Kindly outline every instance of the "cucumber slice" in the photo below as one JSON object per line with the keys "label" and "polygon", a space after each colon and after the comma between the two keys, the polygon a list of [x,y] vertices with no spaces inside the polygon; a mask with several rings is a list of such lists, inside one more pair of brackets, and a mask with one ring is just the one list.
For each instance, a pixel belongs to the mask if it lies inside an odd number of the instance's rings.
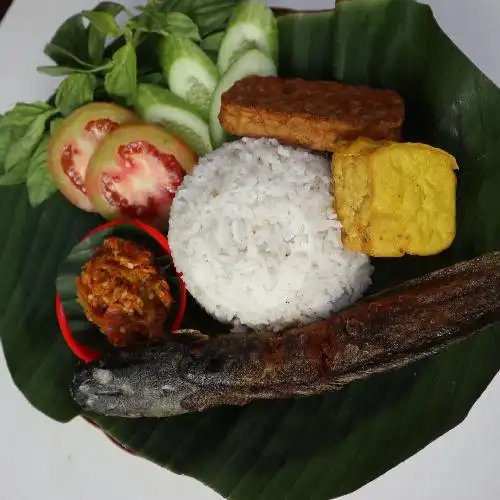
{"label": "cucumber slice", "polygon": [[137,88],[137,92],[134,107],[136,112],[144,121],[161,125],[170,131],[176,134],[185,141],[198,156],[202,156],[208,153],[213,149],[211,144],[208,123],[199,116],[193,106],[183,100],[165,88],[150,84],[140,84]]}
{"label": "cucumber slice", "polygon": [[278,61],[278,52],[279,36],[277,22],[272,10],[261,0],[247,0],[238,5],[235,9],[229,23],[219,51],[217,64],[220,74],[223,75],[242,53],[252,48],[257,48],[270,57],[276,65]]}
{"label": "cucumber slice", "polygon": [[273,60],[259,50],[255,49],[250,49],[245,52],[234,62],[221,79],[213,95],[210,111],[210,133],[213,147],[218,148],[226,141],[229,136],[221,126],[219,118],[222,94],[234,85],[238,81],[248,76],[254,75],[263,76],[277,76],[277,71]]}
{"label": "cucumber slice", "polygon": [[209,57],[196,43],[187,38],[170,35],[160,43],[160,62],[164,77],[171,91],[178,96],[195,107],[198,113],[204,118],[208,118],[211,98],[219,79],[219,74],[215,65]]}

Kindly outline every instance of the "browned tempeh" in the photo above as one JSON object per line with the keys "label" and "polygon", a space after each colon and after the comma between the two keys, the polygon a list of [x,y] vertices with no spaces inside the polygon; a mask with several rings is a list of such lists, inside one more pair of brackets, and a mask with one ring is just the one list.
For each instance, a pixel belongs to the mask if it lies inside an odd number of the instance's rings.
{"label": "browned tempeh", "polygon": [[500,251],[443,269],[368,298],[324,321],[276,334],[230,334],[209,338],[199,333],[188,332],[177,340],[161,346],[132,351],[122,350],[117,354],[82,368],[75,376],[72,388],[74,398],[85,409],[113,416],[134,417],[144,416],[161,417],[203,410],[218,405],[244,405],[254,400],[313,395],[337,389],[354,380],[399,367],[434,353],[446,346],[461,339],[500,319]]}
{"label": "browned tempeh", "polygon": [[234,135],[253,137],[273,137],[284,143],[303,146],[311,149],[334,152],[340,144],[361,137],[366,137],[376,140],[399,140],[405,112],[403,99],[393,90],[383,90],[324,81],[311,81],[273,77],[250,76],[239,81],[222,95],[220,117],[223,128]]}

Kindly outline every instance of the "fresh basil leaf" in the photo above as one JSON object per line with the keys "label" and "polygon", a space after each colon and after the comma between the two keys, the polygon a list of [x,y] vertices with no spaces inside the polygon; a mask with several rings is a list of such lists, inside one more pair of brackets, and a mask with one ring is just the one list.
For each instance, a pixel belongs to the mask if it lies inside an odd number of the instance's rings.
{"label": "fresh basil leaf", "polygon": [[112,15],[106,12],[88,11],[84,11],[83,16],[90,21],[91,24],[99,31],[105,35],[115,36],[119,36],[121,33],[121,29],[115,19]]}
{"label": "fresh basil leaf", "polygon": [[0,119],[0,128],[7,127],[25,127],[31,124],[34,119],[40,115],[50,111],[55,112],[54,108],[42,101],[37,101],[32,103],[24,103],[22,102],[18,103]]}
{"label": "fresh basil leaf", "polygon": [[58,65],[70,67],[86,65],[89,63],[88,44],[88,38],[87,31],[83,22],[83,18],[81,14],[77,14],[66,19],[56,32],[49,43],[45,46],[44,53]]}
{"label": "fresh basil leaf", "polygon": [[203,37],[216,31],[224,29],[236,5],[242,1],[240,0],[192,0],[188,14],[198,26],[201,36]]}
{"label": "fresh basil leaf", "polygon": [[27,185],[29,201],[32,207],[36,207],[51,196],[58,190],[54,182],[48,168],[47,155],[47,150],[50,139],[49,134],[46,134],[34,152],[30,160],[27,175]]}
{"label": "fresh basil leaf", "polygon": [[198,41],[200,40],[200,36],[197,25],[185,14],[177,12],[167,13],[161,13],[140,18],[135,25],[135,29],[145,32],[161,34],[167,36],[171,34],[182,36]]}
{"label": "fresh basil leaf", "polygon": [[188,15],[197,25],[202,38],[216,31],[223,30],[236,5],[243,0],[167,0],[165,1],[160,1],[150,8],[150,12],[154,15],[158,12],[180,12]]}
{"label": "fresh basil leaf", "polygon": [[45,47],[45,53],[50,52],[50,56],[53,61],[55,57],[61,60],[64,60],[65,62],[63,66],[72,67],[78,69],[83,69],[94,68],[95,66],[81,59],[64,48],[49,43]]}
{"label": "fresh basil leaf", "polygon": [[52,76],[66,76],[74,74],[88,73],[88,74],[100,72],[110,68],[112,64],[108,63],[101,66],[97,66],[92,68],[77,68],[62,66],[41,66],[37,67],[37,71],[42,74],[46,74]]}
{"label": "fresh basil leaf", "polygon": [[88,48],[90,60],[95,64],[101,64],[103,60],[106,40],[106,35],[101,32],[93,25],[89,25],[88,30]]}
{"label": "fresh basil leaf", "polygon": [[104,84],[106,92],[111,96],[124,98],[127,104],[132,105],[134,100],[137,82],[137,58],[134,46],[128,43],[113,53],[112,62],[114,67],[105,75]]}
{"label": "fresh basil leaf", "polygon": [[57,112],[54,110],[50,110],[35,117],[27,127],[23,130],[21,135],[13,142],[11,144],[5,158],[4,166],[6,172],[9,172],[12,168],[20,163],[28,160],[39,143],[43,135],[47,120]]}
{"label": "fresh basil leaf", "polygon": [[64,120],[62,117],[58,117],[51,120],[49,130],[49,131],[52,136],[55,132],[57,128]]}
{"label": "fresh basil leaf", "polygon": [[[65,76],[73,74],[85,72],[86,71],[78,68],[63,66],[39,66],[36,68],[39,73],[44,74],[51,76]],[[92,73],[92,70],[88,71]]]}
{"label": "fresh basil leaf", "polygon": [[152,84],[160,86],[166,86],[166,83],[162,73],[158,72],[153,72],[155,73],[150,73],[142,75],[141,74],[138,78],[139,83],[145,83]]}
{"label": "fresh basil leaf", "polygon": [[82,105],[92,101],[94,96],[94,91],[97,85],[97,80],[94,75],[85,73],[71,75],[64,79],[58,88],[56,93],[55,102],[56,106],[64,117],[66,116]]}
{"label": "fresh basil leaf", "polygon": [[0,186],[11,186],[25,183],[26,182],[29,165],[28,161],[22,161],[16,165],[7,172],[0,176]]}
{"label": "fresh basil leaf", "polygon": [[109,1],[103,1],[98,4],[92,10],[95,12],[105,12],[111,14],[115,18],[119,14],[124,11],[126,11],[126,7],[120,3]]}
{"label": "fresh basil leaf", "polygon": [[206,37],[202,40],[200,45],[203,50],[207,52],[213,52],[218,53],[223,39],[225,35],[225,31],[221,31],[212,34]]}
{"label": "fresh basil leaf", "polygon": [[123,36],[127,44],[128,43],[129,43],[135,46],[134,39],[134,33],[132,28],[130,25],[126,25],[123,29]]}
{"label": "fresh basil leaf", "polygon": [[192,19],[185,14],[178,12],[173,12],[154,18],[164,25],[167,33],[185,37],[197,41],[201,40],[200,34],[197,26]]}
{"label": "fresh basil leaf", "polygon": [[119,36],[121,37],[116,38],[106,45],[104,52],[104,57],[110,60],[115,52],[126,44],[126,40],[123,36]]}
{"label": "fresh basil leaf", "polygon": [[[91,61],[95,64],[102,64],[106,42],[106,34],[101,31],[91,23],[88,28],[88,49]],[[93,12],[106,13],[112,17],[114,22],[117,15],[121,13],[125,9],[123,5],[113,2],[100,2],[93,10]]]}
{"label": "fresh basil leaf", "polygon": [[146,12],[130,21],[132,26],[136,30],[147,33],[155,33],[167,36],[167,35],[172,34],[192,39],[196,41],[200,41],[200,35],[197,26],[190,17],[183,13],[177,12],[157,12],[155,13]]}
{"label": "fresh basil leaf", "polygon": [[5,173],[5,169],[4,165],[8,150],[12,140],[13,128],[9,127],[0,127],[0,175]]}
{"label": "fresh basil leaf", "polygon": [[229,15],[225,12],[218,12],[206,17],[200,16],[200,20],[198,25],[201,36],[206,36],[215,32],[226,28]]}

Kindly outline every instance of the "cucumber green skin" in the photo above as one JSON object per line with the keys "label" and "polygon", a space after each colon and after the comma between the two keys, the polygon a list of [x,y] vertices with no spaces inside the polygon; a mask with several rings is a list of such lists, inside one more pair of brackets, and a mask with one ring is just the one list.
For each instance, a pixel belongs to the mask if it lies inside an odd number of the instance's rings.
{"label": "cucumber green skin", "polygon": [[[208,118],[210,99],[219,80],[219,73],[216,66],[212,60],[196,43],[189,39],[172,35],[164,38],[160,44],[159,53],[163,76],[171,91],[194,106],[199,114],[205,118]],[[191,81],[192,85],[179,85],[174,65],[180,61],[184,63],[182,78]]]}
{"label": "cucumber green skin", "polygon": [[[236,7],[230,20],[218,54],[217,67],[222,76],[242,53],[252,48],[257,48],[273,59],[274,63],[278,64],[279,48],[279,34],[277,21],[271,9],[261,0],[247,0]],[[251,27],[252,34],[248,33]]]}
{"label": "cucumber green skin", "polygon": [[177,96],[167,89],[151,84],[139,84],[137,90],[134,108],[137,114],[147,122],[156,123],[163,126],[170,131],[176,134],[185,141],[198,156],[202,156],[209,153],[213,149],[211,144],[208,123],[199,115],[194,107]]}
{"label": "cucumber green skin", "polygon": [[246,51],[234,62],[221,79],[213,95],[210,111],[210,133],[213,147],[217,148],[227,141],[229,137],[220,124],[219,116],[221,105],[221,100],[222,94],[228,90],[238,81],[248,76],[256,75],[259,76],[277,76],[277,71],[276,66],[272,59],[262,52],[256,49],[251,49]]}

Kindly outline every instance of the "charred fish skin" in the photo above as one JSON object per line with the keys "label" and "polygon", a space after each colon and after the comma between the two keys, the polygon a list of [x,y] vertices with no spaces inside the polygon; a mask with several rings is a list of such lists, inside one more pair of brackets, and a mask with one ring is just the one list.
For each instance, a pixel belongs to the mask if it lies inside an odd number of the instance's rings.
{"label": "charred fish skin", "polygon": [[500,252],[494,252],[475,259],[459,263],[367,298],[324,321],[274,334],[229,334],[208,338],[199,333],[188,332],[163,346],[132,351],[124,350],[115,355],[81,368],[75,375],[72,387],[73,397],[84,409],[111,416],[130,417],[163,417],[204,410],[217,405],[243,405],[258,399],[274,399],[318,394],[336,389],[377,372],[392,370],[432,354],[500,320]]}
{"label": "charred fish skin", "polygon": [[156,346],[138,350],[120,350],[116,356],[103,358],[82,367],[75,373],[71,387],[72,397],[81,407],[89,411],[109,416],[136,418],[143,417],[162,417],[186,413],[182,406],[182,401],[196,393],[198,387],[188,381],[183,381],[177,372],[181,359],[186,356],[185,347],[177,342],[163,346]]}

